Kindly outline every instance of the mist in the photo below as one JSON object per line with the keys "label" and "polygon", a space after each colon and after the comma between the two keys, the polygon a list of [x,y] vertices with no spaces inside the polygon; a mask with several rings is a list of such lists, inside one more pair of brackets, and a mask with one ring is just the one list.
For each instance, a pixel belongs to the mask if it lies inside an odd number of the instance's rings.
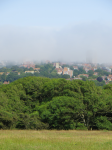
{"label": "mist", "polygon": [[2,60],[6,60],[17,61],[26,59],[31,60],[42,61],[40,60],[61,61],[67,61],[71,62],[82,61],[87,62],[88,52],[92,62],[99,63],[110,63],[111,61],[112,49],[112,44],[111,40],[112,34],[112,23],[110,22],[106,23],[102,22],[90,22],[86,23],[82,22],[84,23],[76,23],[78,24],[57,28],[59,27],[54,28],[48,27],[40,27],[36,26],[24,27],[1,26],[0,29],[0,59]]}

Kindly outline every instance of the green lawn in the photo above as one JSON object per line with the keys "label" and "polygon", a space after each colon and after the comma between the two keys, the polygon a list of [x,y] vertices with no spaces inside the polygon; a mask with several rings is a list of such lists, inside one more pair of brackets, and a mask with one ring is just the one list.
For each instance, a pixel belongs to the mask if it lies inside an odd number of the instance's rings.
{"label": "green lawn", "polygon": [[76,131],[72,130],[68,131],[59,131],[55,130],[51,131],[41,130],[43,131],[25,130],[0,130],[0,150],[112,150],[112,131]]}

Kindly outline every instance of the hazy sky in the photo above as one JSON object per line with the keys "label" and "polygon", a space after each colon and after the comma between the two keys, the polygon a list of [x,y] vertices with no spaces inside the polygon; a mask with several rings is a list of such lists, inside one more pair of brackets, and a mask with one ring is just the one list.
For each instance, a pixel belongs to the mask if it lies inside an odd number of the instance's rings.
{"label": "hazy sky", "polygon": [[20,60],[25,59],[44,60],[48,60],[79,61],[85,61],[90,59],[94,62],[112,62],[112,0],[40,0],[17,0],[19,1],[11,0],[0,0],[0,60]]}

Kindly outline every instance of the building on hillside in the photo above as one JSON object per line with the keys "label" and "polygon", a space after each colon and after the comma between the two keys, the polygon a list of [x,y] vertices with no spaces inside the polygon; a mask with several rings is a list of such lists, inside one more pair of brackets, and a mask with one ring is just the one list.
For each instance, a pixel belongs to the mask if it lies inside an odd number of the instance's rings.
{"label": "building on hillside", "polygon": [[24,62],[23,64],[18,67],[32,68],[35,68],[35,64],[34,64],[31,62]]}
{"label": "building on hillside", "polygon": [[112,78],[107,76],[107,80],[110,81],[112,81]]}
{"label": "building on hillside", "polygon": [[97,70],[97,67],[93,67],[92,69],[93,71]]}
{"label": "building on hillside", "polygon": [[107,76],[111,78],[112,78],[112,75]]}
{"label": "building on hillside", "polygon": [[78,76],[80,79],[80,76],[84,76],[88,78],[90,76],[87,74],[79,74]]}
{"label": "building on hillside", "polygon": [[105,80],[105,78],[108,76],[102,76],[102,79]]}
{"label": "building on hillside", "polygon": [[112,81],[112,75],[108,75],[110,76],[107,76],[107,80],[110,81]]}
{"label": "building on hillside", "polygon": [[78,67],[77,66],[73,66],[74,70],[78,70]]}
{"label": "building on hillside", "polygon": [[53,63],[53,66],[56,68],[62,68],[60,64],[61,63]]}
{"label": "building on hillside", "polygon": [[59,63],[56,63],[56,68],[59,68]]}
{"label": "building on hillside", "polygon": [[102,70],[106,71],[111,73],[111,69],[107,67],[102,67]]}
{"label": "building on hillside", "polygon": [[74,80],[82,80],[82,78],[78,77],[74,77]]}
{"label": "building on hillside", "polygon": [[86,72],[86,74],[89,70],[93,70],[91,64],[83,64],[83,68]]}
{"label": "building on hillside", "polygon": [[65,74],[70,75],[71,78],[73,75],[73,70],[71,70],[67,67],[64,67],[63,72],[63,76]]}
{"label": "building on hillside", "polygon": [[34,71],[35,69],[38,73],[40,69],[41,68],[34,68]]}
{"label": "building on hillside", "polygon": [[18,67],[23,67],[27,68],[29,66],[25,64],[23,64]]}
{"label": "building on hillside", "polygon": [[91,68],[92,67],[91,64],[83,64],[84,67]]}
{"label": "building on hillside", "polygon": [[94,75],[97,76],[98,74],[98,72],[94,72],[93,76]]}
{"label": "building on hillside", "polygon": [[90,69],[91,71],[91,68],[83,67],[83,68],[86,72],[87,73]]}
{"label": "building on hillside", "polygon": [[55,68],[57,72],[57,74],[62,74],[63,73],[63,69],[61,68]]}
{"label": "building on hillside", "polygon": [[36,72],[34,71],[25,71],[25,73],[30,73],[34,74]]}
{"label": "building on hillside", "polygon": [[4,73],[5,72],[0,72],[0,75],[3,75]]}
{"label": "building on hillside", "polygon": [[3,85],[4,84],[9,84],[9,81],[4,81]]}
{"label": "building on hillside", "polygon": [[7,72],[6,75],[9,75],[10,73],[11,72]]}
{"label": "building on hillside", "polygon": [[66,74],[68,74],[69,68],[65,67],[64,67],[63,71],[63,75]]}
{"label": "building on hillside", "polygon": [[73,70],[69,70],[68,72],[68,76],[69,74],[71,78],[73,75]]}

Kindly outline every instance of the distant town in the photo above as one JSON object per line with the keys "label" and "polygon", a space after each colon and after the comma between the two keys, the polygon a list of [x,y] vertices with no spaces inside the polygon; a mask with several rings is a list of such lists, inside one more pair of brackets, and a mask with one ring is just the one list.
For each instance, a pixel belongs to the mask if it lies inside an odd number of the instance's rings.
{"label": "distant town", "polygon": [[4,61],[1,61],[0,64],[0,84],[8,84],[20,78],[22,78],[28,76],[38,76],[52,78],[64,78],[67,80],[84,80],[82,81],[90,80],[94,81],[96,85],[101,86],[112,82],[112,66],[108,64],[109,65],[105,64],[89,63],[72,63],[56,62],[52,62],[47,60],[47,61],[40,63],[39,63],[28,61],[23,62],[18,64],[16,63],[12,63]]}

